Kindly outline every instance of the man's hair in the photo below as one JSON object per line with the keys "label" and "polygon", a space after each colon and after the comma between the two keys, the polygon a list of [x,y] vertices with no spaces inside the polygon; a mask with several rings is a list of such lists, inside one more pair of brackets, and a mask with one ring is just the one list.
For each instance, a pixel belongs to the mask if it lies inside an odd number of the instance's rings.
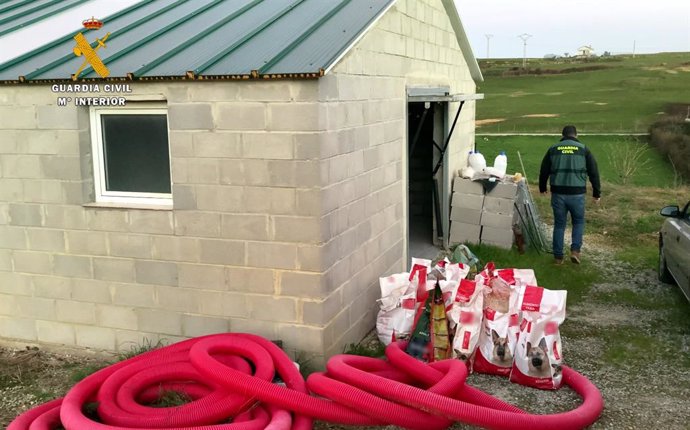
{"label": "man's hair", "polygon": [[562,135],[564,137],[576,137],[577,135],[577,130],[575,126],[571,125],[568,125],[563,128]]}

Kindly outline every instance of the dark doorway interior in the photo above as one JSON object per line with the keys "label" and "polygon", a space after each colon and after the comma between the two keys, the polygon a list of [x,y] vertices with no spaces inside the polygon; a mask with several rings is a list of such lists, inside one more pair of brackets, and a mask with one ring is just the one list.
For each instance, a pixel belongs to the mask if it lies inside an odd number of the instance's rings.
{"label": "dark doorway interior", "polygon": [[[439,138],[438,129],[440,116],[443,112],[442,106],[436,103],[415,102],[408,104],[408,186],[409,256],[420,258],[433,258],[437,255],[439,250],[435,245],[435,231],[434,188],[433,173],[435,158],[434,137]],[[423,127],[418,128],[421,122]]]}

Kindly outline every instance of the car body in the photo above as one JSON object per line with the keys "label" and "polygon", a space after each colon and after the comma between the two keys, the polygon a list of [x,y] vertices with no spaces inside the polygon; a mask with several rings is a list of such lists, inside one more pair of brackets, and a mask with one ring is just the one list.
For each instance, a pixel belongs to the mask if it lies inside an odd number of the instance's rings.
{"label": "car body", "polygon": [[675,282],[690,301],[690,201],[681,209],[677,206],[668,206],[663,208],[660,213],[667,218],[661,226],[659,238],[659,278],[662,282],[671,283]]}

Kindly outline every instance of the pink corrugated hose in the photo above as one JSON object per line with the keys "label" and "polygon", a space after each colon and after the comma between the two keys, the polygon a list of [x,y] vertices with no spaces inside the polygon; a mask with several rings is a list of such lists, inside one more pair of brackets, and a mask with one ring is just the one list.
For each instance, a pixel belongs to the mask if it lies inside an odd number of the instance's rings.
{"label": "pink corrugated hose", "polygon": [[[349,355],[337,355],[328,360],[326,372],[312,374],[306,382],[288,356],[274,343],[255,335],[230,333],[199,337],[145,353],[102,369],[76,384],[64,397],[39,406],[20,415],[9,425],[8,430],[53,430],[63,427],[67,430],[183,429],[204,430],[310,430],[314,419],[347,425],[368,426],[395,425],[412,430],[442,430],[457,421],[491,429],[581,429],[594,423],[603,410],[603,399],[597,388],[583,376],[568,367],[562,367],[563,381],[583,398],[582,404],[572,411],[548,415],[530,414],[465,383],[468,372],[464,363],[458,360],[445,360],[429,364],[418,361],[404,352],[405,343],[393,343],[386,348],[386,360]],[[165,389],[185,394],[191,401],[178,407],[148,407]],[[84,411],[88,404],[96,404],[97,419]],[[277,375],[285,384],[273,383]]]}

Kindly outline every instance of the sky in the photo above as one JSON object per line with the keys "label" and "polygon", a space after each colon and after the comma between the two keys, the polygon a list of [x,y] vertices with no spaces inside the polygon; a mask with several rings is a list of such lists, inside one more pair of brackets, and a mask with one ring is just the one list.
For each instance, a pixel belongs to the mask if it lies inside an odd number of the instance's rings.
{"label": "sky", "polygon": [[466,0],[455,1],[476,58],[487,58],[487,34],[494,35],[489,40],[489,58],[522,58],[524,43],[518,36],[525,33],[533,36],[527,40],[527,57],[540,58],[547,54],[575,54],[578,48],[584,45],[591,45],[599,56],[607,51],[613,54],[632,53],[635,45],[635,53],[649,53],[673,51],[690,52],[690,0]]}

